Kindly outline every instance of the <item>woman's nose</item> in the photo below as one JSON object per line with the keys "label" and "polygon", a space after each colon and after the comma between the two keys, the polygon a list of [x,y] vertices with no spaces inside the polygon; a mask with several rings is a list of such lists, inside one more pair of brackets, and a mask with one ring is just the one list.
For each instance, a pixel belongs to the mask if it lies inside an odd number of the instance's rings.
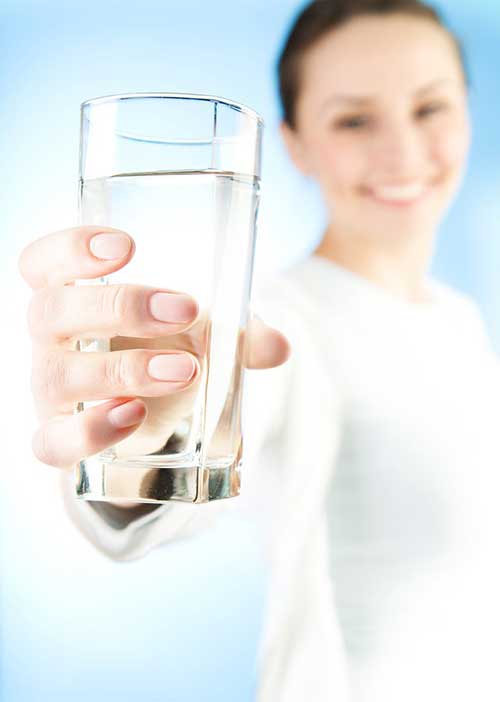
{"label": "woman's nose", "polygon": [[422,136],[416,126],[410,123],[393,121],[380,129],[375,140],[374,166],[379,176],[389,182],[408,181],[422,176],[427,168],[427,155]]}

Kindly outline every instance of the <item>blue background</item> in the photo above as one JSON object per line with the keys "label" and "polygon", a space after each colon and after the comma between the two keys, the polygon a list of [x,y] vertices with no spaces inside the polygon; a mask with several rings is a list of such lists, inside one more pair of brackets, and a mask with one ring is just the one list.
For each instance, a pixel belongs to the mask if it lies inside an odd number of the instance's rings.
{"label": "blue background", "polygon": [[[21,0],[3,0],[1,7],[0,136],[2,198],[0,259],[10,343],[3,346],[4,427],[6,434],[2,480],[0,695],[2,702],[108,701],[252,701],[255,687],[255,657],[261,628],[267,576],[251,525],[233,517],[222,520],[210,533],[154,551],[146,559],[127,564],[110,562],[85,542],[66,518],[58,496],[57,471],[34,461],[29,440],[37,425],[29,390],[30,343],[23,318],[30,294],[17,272],[16,263],[20,250],[35,237],[76,224],[79,106],[83,99],[113,93],[143,91],[178,91],[221,95],[254,107],[266,121],[257,271],[284,267],[310,252],[322,234],[323,210],[316,188],[292,169],[277,135],[278,108],[274,70],[276,56],[288,26],[301,4],[291,0],[107,1],[40,2]],[[500,59],[500,5],[494,0],[452,0],[439,4],[466,44],[473,81],[471,99],[474,135],[469,171],[460,196],[441,231],[434,264],[435,275],[474,297],[481,307],[496,350],[500,349],[499,216],[500,92],[496,75]]]}

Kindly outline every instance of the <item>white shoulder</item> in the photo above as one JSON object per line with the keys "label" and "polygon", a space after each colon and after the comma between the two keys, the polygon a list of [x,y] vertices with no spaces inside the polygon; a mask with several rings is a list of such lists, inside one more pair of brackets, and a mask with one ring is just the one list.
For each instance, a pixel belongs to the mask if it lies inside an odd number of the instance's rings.
{"label": "white shoulder", "polygon": [[441,304],[446,306],[447,312],[455,322],[470,338],[474,338],[487,347],[492,346],[480,306],[472,297],[440,281],[433,280],[432,284],[433,288]]}
{"label": "white shoulder", "polygon": [[470,312],[472,310],[479,314],[479,307],[472,297],[461,291],[443,282],[433,278],[432,282],[432,286],[440,301],[454,306],[458,309],[467,310]]}

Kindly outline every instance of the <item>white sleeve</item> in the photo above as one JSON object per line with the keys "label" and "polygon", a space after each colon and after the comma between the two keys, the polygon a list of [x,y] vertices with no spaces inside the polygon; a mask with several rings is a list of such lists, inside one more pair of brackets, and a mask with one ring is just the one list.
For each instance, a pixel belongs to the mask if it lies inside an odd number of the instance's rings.
{"label": "white sleeve", "polygon": [[172,541],[190,537],[202,530],[210,527],[220,513],[230,509],[234,498],[201,504],[184,503],[179,501],[173,501],[158,505],[144,503],[129,509],[123,509],[103,501],[88,501],[76,497],[74,476],[63,471],[61,479],[62,498],[69,518],[83,535],[103,554],[117,561],[126,561],[141,558],[158,545]]}
{"label": "white sleeve", "polygon": [[[235,511],[248,516],[272,503],[272,483],[270,474],[264,484],[260,483],[262,463],[260,456],[267,439],[278,434],[283,418],[282,408],[285,401],[290,361],[278,368],[265,370],[245,370],[242,416],[243,434],[243,460],[241,492],[239,496],[200,504],[171,501],[160,505],[140,504],[133,508],[123,509],[106,502],[82,500],[76,497],[73,474],[62,473],[61,488],[63,501],[68,516],[82,534],[101,552],[114,560],[125,561],[140,558],[159,545],[193,536],[213,525],[220,515]],[[269,324],[277,318],[271,314],[272,301],[268,302],[269,290],[265,284],[252,297],[252,308]]]}

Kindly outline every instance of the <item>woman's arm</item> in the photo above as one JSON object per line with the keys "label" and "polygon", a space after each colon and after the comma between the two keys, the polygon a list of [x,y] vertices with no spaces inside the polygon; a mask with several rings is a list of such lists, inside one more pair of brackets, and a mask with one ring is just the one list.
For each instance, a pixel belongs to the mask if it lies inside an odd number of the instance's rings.
{"label": "woman's arm", "polygon": [[229,504],[234,498],[203,504],[194,504],[175,501],[157,505],[144,503],[130,508],[119,507],[106,502],[89,501],[78,499],[75,494],[74,477],[66,472],[61,472],[61,492],[67,514],[80,533],[102,553],[113,560],[122,561],[134,560],[142,557],[157,546],[171,541],[190,537],[210,527],[215,521],[217,516],[231,508]]}
{"label": "woman's arm", "polygon": [[[267,465],[265,446],[268,441],[279,441],[280,428],[285,422],[287,395],[293,363],[288,361],[275,368],[245,369],[245,387],[243,401],[243,459],[241,496],[199,504],[172,501],[158,505],[143,503],[129,507],[105,502],[80,500],[75,495],[74,475],[64,471],[61,476],[61,491],[67,514],[80,533],[105,555],[117,561],[133,560],[142,557],[159,545],[194,536],[214,525],[220,515],[236,510],[250,517],[272,507],[275,479],[273,467]],[[266,283],[253,296],[253,306],[257,306],[265,319],[282,319],[282,303]]]}

